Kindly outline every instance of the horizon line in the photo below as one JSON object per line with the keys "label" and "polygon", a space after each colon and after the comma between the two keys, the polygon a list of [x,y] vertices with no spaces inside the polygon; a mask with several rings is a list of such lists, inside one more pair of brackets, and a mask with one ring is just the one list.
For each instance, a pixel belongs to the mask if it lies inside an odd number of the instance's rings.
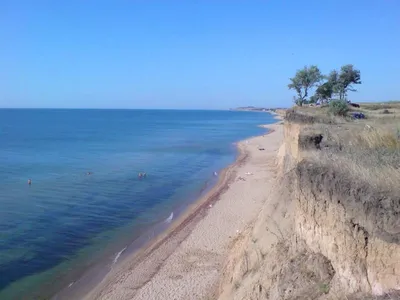
{"label": "horizon line", "polygon": [[[63,108],[41,107],[0,107],[0,110],[176,110],[187,111],[191,110],[198,111],[235,111],[240,108],[244,108],[244,106],[239,106],[241,107],[227,108],[222,108],[218,109],[214,108],[207,109],[209,108]],[[274,109],[274,107],[269,108],[265,107],[255,107],[253,108],[270,109]]]}

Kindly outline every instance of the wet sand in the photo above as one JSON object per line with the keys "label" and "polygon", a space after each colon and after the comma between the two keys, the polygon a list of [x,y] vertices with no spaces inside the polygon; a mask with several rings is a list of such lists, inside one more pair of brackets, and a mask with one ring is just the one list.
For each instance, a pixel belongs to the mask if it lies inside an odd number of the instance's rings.
{"label": "wet sand", "polygon": [[232,243],[256,218],[273,185],[275,170],[275,158],[283,137],[283,127],[278,124],[262,126],[270,129],[268,134],[248,139],[238,143],[239,155],[236,162],[221,172],[218,183],[205,195],[197,201],[180,217],[175,221],[169,230],[150,243],[147,247],[121,260],[97,286],[88,293],[80,295],[80,299],[147,299],[213,299],[217,297],[216,293],[224,261]]}

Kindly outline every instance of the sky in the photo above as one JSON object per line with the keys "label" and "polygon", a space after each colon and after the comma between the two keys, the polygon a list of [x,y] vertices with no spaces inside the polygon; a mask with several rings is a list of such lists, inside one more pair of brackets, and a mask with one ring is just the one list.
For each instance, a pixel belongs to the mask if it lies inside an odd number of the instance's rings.
{"label": "sky", "polygon": [[361,71],[362,84],[357,86],[358,92],[348,94],[351,101],[379,101],[400,100],[400,0],[303,0],[228,1],[216,0],[191,1],[79,0],[58,1],[30,0],[1,0],[0,5],[0,107],[33,108],[135,108],[224,109],[241,106],[286,107],[291,106],[294,93],[286,87],[298,68],[314,64],[325,74],[346,64],[352,64]]}

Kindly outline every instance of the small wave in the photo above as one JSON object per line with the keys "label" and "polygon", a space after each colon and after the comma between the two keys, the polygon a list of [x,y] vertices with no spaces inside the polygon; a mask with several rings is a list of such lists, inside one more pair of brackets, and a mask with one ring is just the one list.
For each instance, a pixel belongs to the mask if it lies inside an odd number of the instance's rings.
{"label": "small wave", "polygon": [[127,248],[127,247],[128,246],[124,247],[121,251],[117,253],[114,259],[113,264],[115,264],[121,255]]}
{"label": "small wave", "polygon": [[172,211],[170,215],[165,221],[166,223],[170,223],[173,219],[174,215]]}

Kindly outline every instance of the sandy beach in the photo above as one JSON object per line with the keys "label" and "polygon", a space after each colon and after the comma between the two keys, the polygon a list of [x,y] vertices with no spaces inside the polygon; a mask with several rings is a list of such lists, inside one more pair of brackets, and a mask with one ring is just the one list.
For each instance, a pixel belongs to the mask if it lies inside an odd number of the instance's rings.
{"label": "sandy beach", "polygon": [[171,229],[159,237],[144,249],[121,261],[96,288],[86,295],[83,299],[119,299],[141,299],[145,300],[154,299],[215,299],[222,270],[227,254],[233,243],[255,220],[273,185],[275,174],[275,158],[283,137],[283,127],[279,124],[262,126],[270,129],[268,134],[248,139],[237,143],[240,153],[235,163],[223,170],[219,176],[219,180],[215,187],[190,207],[186,213],[174,222]]}

